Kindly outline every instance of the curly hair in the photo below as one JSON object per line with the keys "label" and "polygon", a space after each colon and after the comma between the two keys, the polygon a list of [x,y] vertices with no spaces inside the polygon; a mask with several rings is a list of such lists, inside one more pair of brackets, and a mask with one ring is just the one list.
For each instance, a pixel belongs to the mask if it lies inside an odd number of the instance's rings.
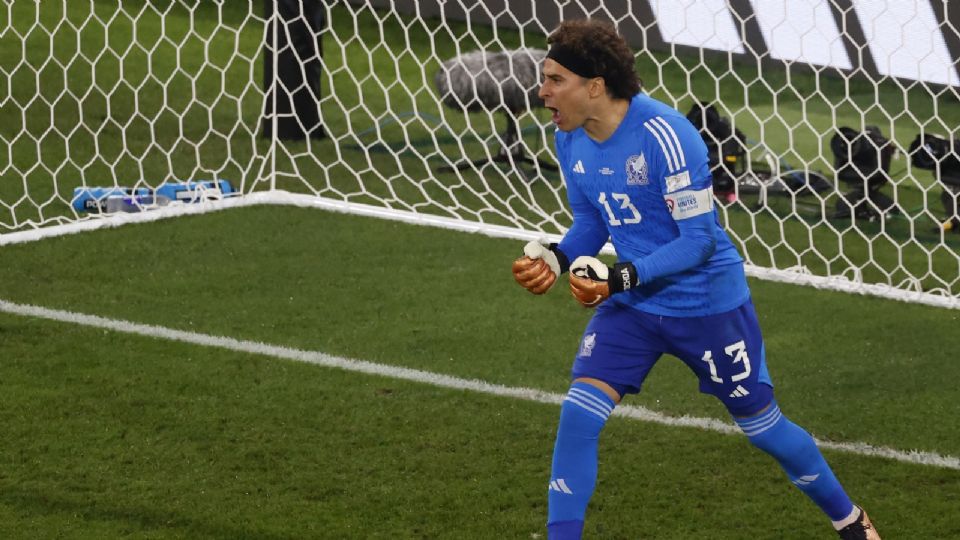
{"label": "curly hair", "polygon": [[547,37],[547,44],[568,49],[582,58],[588,59],[594,66],[597,76],[604,79],[608,93],[615,98],[629,100],[640,91],[641,84],[635,69],[635,58],[633,52],[611,23],[594,19],[564,20],[556,30]]}

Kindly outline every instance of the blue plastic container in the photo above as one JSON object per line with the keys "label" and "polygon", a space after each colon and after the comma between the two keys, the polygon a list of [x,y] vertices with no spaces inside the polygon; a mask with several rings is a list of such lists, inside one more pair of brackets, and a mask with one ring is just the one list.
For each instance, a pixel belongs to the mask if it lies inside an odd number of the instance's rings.
{"label": "blue plastic container", "polygon": [[173,201],[196,202],[206,199],[213,199],[222,198],[235,193],[231,185],[228,180],[219,179],[215,181],[198,181],[170,183],[166,183],[162,184],[155,189],[156,194],[165,196]]}
{"label": "blue plastic container", "polygon": [[109,187],[79,187],[74,189],[71,205],[77,212],[106,212],[106,200],[110,197],[123,196],[128,198],[135,197],[161,196],[173,201],[180,201],[190,203],[231,196],[237,194],[228,180],[219,179],[217,180],[178,182],[169,182],[162,184],[155,189],[144,187],[136,188],[115,186]]}
{"label": "blue plastic container", "polygon": [[75,188],[71,204],[74,209],[79,212],[100,212],[105,211],[107,198],[114,196],[144,196],[151,195],[153,191],[148,188],[136,188],[138,189],[119,187],[83,187]]}

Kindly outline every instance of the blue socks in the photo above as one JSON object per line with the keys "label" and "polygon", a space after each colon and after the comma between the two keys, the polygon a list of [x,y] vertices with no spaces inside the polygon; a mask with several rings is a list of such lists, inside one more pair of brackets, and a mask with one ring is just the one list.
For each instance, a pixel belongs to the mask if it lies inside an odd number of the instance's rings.
{"label": "blue socks", "polygon": [[[586,509],[596,486],[599,436],[616,403],[601,390],[587,383],[574,382],[563,401],[553,457],[552,470],[548,493],[548,540],[579,540],[582,536]],[[854,506],[820,452],[813,438],[803,429],[789,421],[781,412],[774,399],[767,409],[751,417],[735,419],[752,444],[776,459],[794,484],[810,498],[834,523],[846,518],[854,511]]]}
{"label": "blue socks", "polygon": [[842,520],[850,514],[853,508],[853,504],[822,456],[814,440],[806,431],[789,421],[781,412],[775,400],[765,411],[749,418],[734,419],[747,436],[751,443],[776,459],[794,484],[819,506],[832,521]]}
{"label": "blue socks", "polygon": [[595,488],[597,473],[598,445],[599,435],[615,405],[614,401],[601,390],[587,383],[575,382],[571,387],[562,405],[553,458],[551,479],[548,490],[548,540],[580,540],[582,533],[586,508]]}

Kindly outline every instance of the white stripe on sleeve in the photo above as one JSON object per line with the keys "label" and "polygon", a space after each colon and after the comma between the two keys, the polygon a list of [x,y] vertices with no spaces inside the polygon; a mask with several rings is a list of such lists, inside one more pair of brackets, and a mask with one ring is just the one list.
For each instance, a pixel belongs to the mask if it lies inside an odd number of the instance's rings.
{"label": "white stripe on sleeve", "polygon": [[684,152],[674,129],[661,117],[656,117],[656,120],[664,127],[671,137],[679,157],[679,168],[682,168],[686,166]]}
{"label": "white stripe on sleeve", "polygon": [[670,152],[668,151],[664,141],[659,132],[653,127],[649,121],[643,124],[645,128],[656,138],[666,159],[668,169],[671,173],[677,169],[672,160]]}
{"label": "white stripe on sleeve", "polygon": [[658,117],[647,122],[660,133],[664,145],[669,151],[673,159],[669,172],[674,172],[679,169],[679,160],[676,149],[672,140],[667,132],[660,123],[656,122]]}

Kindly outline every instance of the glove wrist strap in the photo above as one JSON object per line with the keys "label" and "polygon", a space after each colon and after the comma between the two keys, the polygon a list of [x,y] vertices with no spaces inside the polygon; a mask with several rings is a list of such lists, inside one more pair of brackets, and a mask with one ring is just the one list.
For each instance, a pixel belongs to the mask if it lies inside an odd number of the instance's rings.
{"label": "glove wrist strap", "polygon": [[610,289],[610,293],[613,294],[631,289],[639,285],[639,277],[635,266],[631,262],[615,263],[611,273],[608,278],[608,284]]}
{"label": "glove wrist strap", "polygon": [[570,262],[566,255],[559,249],[557,243],[552,243],[548,245],[548,249],[554,253],[557,258],[560,270],[560,274],[566,273],[569,269],[570,265]]}

